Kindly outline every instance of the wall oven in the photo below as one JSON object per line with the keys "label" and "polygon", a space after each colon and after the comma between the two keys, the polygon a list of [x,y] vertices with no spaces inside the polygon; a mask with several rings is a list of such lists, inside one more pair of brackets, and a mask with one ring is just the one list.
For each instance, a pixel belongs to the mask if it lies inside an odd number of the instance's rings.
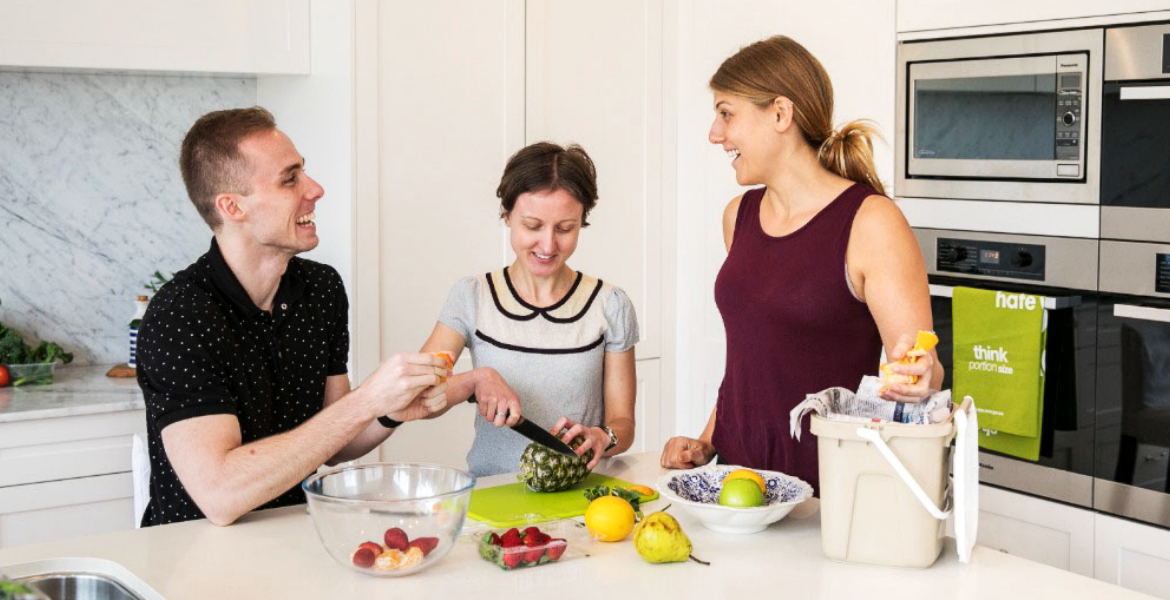
{"label": "wall oven", "polygon": [[1101,266],[1098,345],[1095,506],[1100,510],[1170,528],[1170,245],[1111,241],[1102,241],[1101,246]]}
{"label": "wall oven", "polygon": [[1170,23],[1144,26],[1113,28],[1106,30],[1106,56],[1102,104],[1101,211],[1101,234],[1102,238],[1170,243]]}
{"label": "wall oven", "polygon": [[1100,175],[1094,161],[1098,160],[1100,125],[1099,103],[1104,31],[1100,29],[904,43],[898,46],[896,188],[900,196],[953,199],[1022,201],[1097,204]]}
{"label": "wall oven", "polygon": [[1048,336],[1039,461],[1031,462],[984,450],[980,452],[981,482],[1089,508],[1093,506],[1094,448],[1096,376],[1097,276],[1098,240],[1017,235],[915,228],[915,232],[928,270],[934,326],[939,337],[938,354],[946,374],[941,389],[952,388],[953,328],[951,297],[955,286],[1043,295],[1048,316]]}

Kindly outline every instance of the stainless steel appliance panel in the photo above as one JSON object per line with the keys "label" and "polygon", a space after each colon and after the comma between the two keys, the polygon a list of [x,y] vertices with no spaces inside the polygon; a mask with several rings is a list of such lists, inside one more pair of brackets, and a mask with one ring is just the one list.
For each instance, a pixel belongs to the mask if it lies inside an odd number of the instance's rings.
{"label": "stainless steel appliance panel", "polygon": [[1170,243],[1170,63],[1170,23],[1135,27],[1113,28],[1106,30],[1106,65],[1101,103],[1102,123],[1101,154],[1101,237],[1108,239],[1161,242]]}
{"label": "stainless steel appliance panel", "polygon": [[[1072,31],[1021,34],[975,38],[900,43],[897,50],[896,147],[895,192],[898,196],[928,198],[1049,202],[1060,203],[1095,204],[1099,202],[1099,172],[1095,164],[1100,148],[1100,116],[1098,112],[1099,85],[1103,70],[1102,55],[1104,32],[1101,28]],[[912,168],[910,152],[912,90],[910,84],[911,66],[937,63],[941,69],[962,69],[964,64],[976,63],[1010,65],[1014,60],[1039,55],[1087,55],[1087,69],[1082,80],[1083,94],[1079,101],[1080,116],[1074,115],[1068,134],[1075,129],[1081,154],[1076,166],[1065,167],[1065,174],[1044,172],[1051,180],[1030,180],[1028,161],[1013,161],[1011,166],[988,160],[956,167],[940,167],[929,177],[920,169]],[[1051,122],[1043,125],[1056,124],[1055,105]],[[1072,175],[1067,168],[1075,168],[1081,172]],[[1060,70],[1059,61],[1054,60],[1054,69]]]}
{"label": "stainless steel appliance panel", "polygon": [[[981,482],[1085,507],[1093,506],[1096,366],[1096,290],[1098,244],[1097,240],[925,229],[914,229],[928,269],[934,325],[940,341],[936,351],[944,368],[943,389],[952,387],[953,359],[953,314],[950,300],[954,287],[961,286],[1044,295],[1049,317],[1049,375],[1045,384],[1045,408],[1042,422],[1041,459],[1034,463],[986,451],[980,452]],[[989,264],[981,259],[981,250],[994,251],[1001,264]]]}

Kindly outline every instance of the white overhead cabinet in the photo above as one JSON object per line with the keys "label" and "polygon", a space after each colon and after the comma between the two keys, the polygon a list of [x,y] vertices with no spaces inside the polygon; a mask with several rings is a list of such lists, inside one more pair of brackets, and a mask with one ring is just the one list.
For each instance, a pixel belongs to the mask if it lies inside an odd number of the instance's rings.
{"label": "white overhead cabinet", "polygon": [[943,29],[983,26],[1012,25],[1031,22],[1052,21],[1168,10],[1170,6],[1163,0],[1033,0],[1022,2],[1015,0],[987,0],[976,2],[965,0],[897,0],[897,29],[898,33]]}
{"label": "white overhead cabinet", "polygon": [[5,0],[0,19],[0,66],[26,68],[95,69],[182,72],[272,74],[309,74],[309,0],[113,0]]}

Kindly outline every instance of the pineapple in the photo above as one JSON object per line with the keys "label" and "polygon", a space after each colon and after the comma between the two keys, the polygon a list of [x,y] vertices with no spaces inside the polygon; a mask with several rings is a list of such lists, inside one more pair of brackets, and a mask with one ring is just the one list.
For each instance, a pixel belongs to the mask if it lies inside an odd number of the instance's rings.
{"label": "pineapple", "polygon": [[[585,478],[589,474],[586,466],[593,456],[593,449],[580,456],[568,456],[536,443],[531,443],[522,453],[519,468],[518,480],[526,484],[529,489],[538,492],[554,492],[568,489]],[[576,449],[584,442],[584,438],[578,436],[568,443],[571,448]],[[558,437],[566,433],[568,429],[562,429]]]}

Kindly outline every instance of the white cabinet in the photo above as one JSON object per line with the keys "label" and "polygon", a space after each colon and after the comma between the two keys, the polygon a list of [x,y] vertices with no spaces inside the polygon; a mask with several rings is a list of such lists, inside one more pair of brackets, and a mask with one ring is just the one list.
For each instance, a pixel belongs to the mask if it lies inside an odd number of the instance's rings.
{"label": "white cabinet", "polygon": [[[495,191],[506,160],[524,144],[524,1],[484,2],[480,0],[438,0],[431,2],[376,2],[369,0],[357,3],[358,131],[355,277],[358,320],[365,323],[357,335],[379,336],[370,361],[370,348],[359,339],[359,376],[397,351],[417,350],[431,333],[451,286],[463,276],[480,274],[507,264],[507,236],[500,221]],[[383,460],[421,460],[463,466],[473,435],[474,406],[463,405],[434,420],[405,425],[382,446]],[[463,360],[455,372],[470,368],[470,360]],[[376,130],[376,140],[360,136]]]}
{"label": "white cabinet", "polygon": [[980,489],[980,509],[977,544],[1087,576],[1093,576],[1094,512],[984,485]]}
{"label": "white cabinet", "polygon": [[145,435],[145,410],[138,409],[95,414],[0,423],[0,547],[9,547],[135,527],[133,509],[133,487],[131,481],[131,441],[134,434]]}
{"label": "white cabinet", "polygon": [[0,21],[0,66],[12,67],[274,74],[309,74],[309,0],[170,0],[163,2],[149,0],[5,0]]}
{"label": "white cabinet", "polygon": [[662,357],[662,164],[663,160],[662,85],[662,0],[527,0],[526,59],[525,143],[548,140],[563,144],[580,143],[594,160],[598,175],[599,201],[589,218],[591,225],[582,231],[578,248],[571,261],[574,267],[621,287],[631,297],[639,319],[641,340],[637,347],[638,359]]}
{"label": "white cabinet", "polygon": [[1094,576],[1098,579],[1124,587],[1162,598],[1170,598],[1170,530],[1137,523],[1109,516],[1097,514],[1096,521],[1095,562]]}
{"label": "white cabinet", "polygon": [[[897,0],[897,29],[899,33],[929,30],[1053,21],[1167,10],[1170,6],[1163,0],[1112,0],[1108,2],[1097,0],[1033,0],[1026,2],[1007,0],[988,0],[977,2],[966,0]],[[1051,23],[1048,28],[1059,27],[1061,23]]]}

